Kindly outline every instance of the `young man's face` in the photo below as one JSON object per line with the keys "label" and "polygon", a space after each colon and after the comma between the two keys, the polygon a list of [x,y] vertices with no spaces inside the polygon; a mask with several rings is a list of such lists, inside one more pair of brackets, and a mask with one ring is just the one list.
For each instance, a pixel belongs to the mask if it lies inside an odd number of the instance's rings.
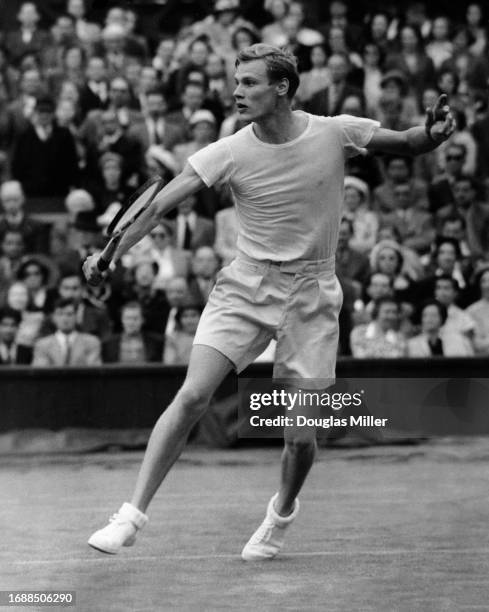
{"label": "young man's face", "polygon": [[203,88],[198,85],[188,84],[182,96],[182,101],[185,107],[189,109],[194,112],[202,107],[204,100],[205,96]]}
{"label": "young man's face", "polygon": [[194,125],[192,130],[193,138],[197,143],[208,142],[213,140],[215,131],[213,124],[207,121],[201,121]]}
{"label": "young man's face", "polygon": [[435,299],[446,306],[450,306],[454,302],[456,295],[454,288],[451,282],[447,280],[437,280],[435,288]]}
{"label": "young man's face", "polygon": [[108,162],[103,165],[102,174],[105,181],[110,184],[118,182],[121,176],[122,172],[120,165],[117,163],[112,162]]}
{"label": "young man's face", "polygon": [[462,170],[465,159],[464,152],[458,147],[451,147],[447,149],[445,158],[446,162],[446,169],[449,174],[459,174]]}
{"label": "young man's face", "polygon": [[402,182],[408,179],[409,175],[409,169],[405,161],[401,159],[393,159],[389,164],[387,168],[387,174],[390,179],[395,182]]}
{"label": "young man's face", "polygon": [[0,320],[0,342],[3,342],[7,344],[11,344],[15,339],[16,333],[17,335],[18,326],[15,320],[16,319],[6,316]]}
{"label": "young man's face", "polygon": [[348,72],[348,66],[347,62],[343,56],[336,54],[330,56],[327,64],[330,72],[332,82],[337,84],[342,82],[346,79]]}
{"label": "young man's face", "polygon": [[392,329],[397,325],[399,312],[396,303],[385,302],[380,306],[377,319],[379,324],[383,327]]}
{"label": "young man's face", "polygon": [[62,332],[67,334],[72,332],[75,330],[76,322],[76,314],[75,309],[73,305],[68,305],[61,308],[56,308],[56,309],[53,315],[53,319],[57,329]]}
{"label": "young man's face", "polygon": [[372,276],[368,287],[367,292],[370,298],[374,300],[381,299],[379,298],[390,296],[392,292],[391,287],[390,280],[388,276],[384,274],[378,273]]}
{"label": "young man's face", "polygon": [[174,278],[168,282],[165,290],[166,296],[168,302],[171,307],[175,307],[180,306],[183,302],[187,295],[188,287],[186,282],[184,278]]}
{"label": "young man's face", "polygon": [[28,289],[33,291],[37,290],[41,288],[43,284],[43,276],[41,268],[37,264],[33,264],[26,267],[24,273],[24,282]]}
{"label": "young man's face", "polygon": [[38,94],[42,84],[41,76],[38,70],[32,69],[24,72],[21,83],[21,88],[23,92],[27,95],[35,96]]}
{"label": "young man's face", "polygon": [[207,46],[204,42],[196,41],[192,46],[190,50],[190,61],[194,64],[198,66],[205,66],[207,59],[209,55],[209,51]]}
{"label": "young man's face", "polygon": [[199,311],[192,309],[188,308],[182,313],[181,318],[181,323],[182,329],[186,332],[190,334],[194,334],[196,332],[200,316]]}
{"label": "young man's face", "polygon": [[74,300],[78,302],[81,301],[83,294],[83,288],[82,283],[80,278],[76,276],[71,277],[66,277],[61,280],[58,290],[60,297]]}
{"label": "young man's face", "polygon": [[442,237],[453,238],[461,242],[465,237],[465,232],[464,227],[462,221],[457,219],[458,220],[446,220],[443,226]]}
{"label": "young man's face", "polygon": [[111,112],[106,112],[102,117],[102,126],[105,134],[109,136],[116,134],[120,128],[118,120],[116,115]]}
{"label": "young man's face", "polygon": [[438,331],[441,326],[442,321],[440,315],[438,308],[434,305],[428,305],[423,309],[421,322],[423,332],[429,332]]}
{"label": "young man's face", "polygon": [[400,208],[405,210],[410,207],[412,203],[411,196],[411,190],[409,184],[400,184],[395,186],[393,190],[394,198],[396,205]]}
{"label": "young man's face", "polygon": [[121,317],[121,321],[124,332],[129,335],[134,335],[140,333],[143,323],[143,317],[140,308],[127,308],[123,310]]}
{"label": "young man's face", "polygon": [[106,67],[104,62],[101,58],[95,57],[90,59],[86,71],[88,79],[97,82],[103,81],[106,77]]}
{"label": "young man's face", "polygon": [[127,104],[129,95],[129,88],[125,80],[119,79],[114,79],[110,84],[109,95],[114,107],[119,108]]}
{"label": "young man's face", "polygon": [[440,245],[438,252],[437,261],[438,264],[441,269],[450,272],[453,268],[455,264],[456,260],[456,253],[453,245],[449,243],[445,243]]}
{"label": "young man's face", "polygon": [[138,265],[135,270],[135,278],[136,284],[140,287],[147,288],[152,286],[155,276],[152,264],[148,262],[145,262]]}
{"label": "young man's face", "polygon": [[5,235],[1,245],[1,253],[7,257],[11,259],[18,259],[24,252],[24,241],[21,234],[14,232],[7,232]]}
{"label": "young man's face", "polygon": [[146,101],[147,106],[146,108],[148,115],[154,119],[164,116],[167,109],[166,101],[163,95],[158,93],[153,93],[148,95]]}
{"label": "young man's face", "polygon": [[218,269],[218,261],[215,253],[211,247],[201,247],[196,251],[192,260],[192,270],[195,275],[208,279],[212,278],[216,273]]}
{"label": "young man's face", "polygon": [[381,250],[378,256],[378,266],[381,271],[385,274],[390,275],[394,274],[398,266],[398,256],[395,250],[389,248],[385,248]]}
{"label": "young man's face", "polygon": [[39,110],[41,111],[36,111],[37,122],[39,126],[45,128],[49,128],[51,125],[53,121],[54,117],[54,112],[43,110]]}
{"label": "young man's face", "polygon": [[456,182],[453,189],[454,195],[455,200],[458,205],[464,208],[468,208],[473,202],[475,198],[475,191],[471,185],[470,181],[465,180],[461,180]]}
{"label": "young man's face", "polygon": [[235,98],[237,110],[241,120],[248,121],[257,121],[273,114],[276,110],[279,99],[279,95],[277,89],[278,83],[271,82],[267,72],[266,64],[263,60],[258,59],[248,62],[241,63],[236,70],[235,77],[237,85],[233,94]]}

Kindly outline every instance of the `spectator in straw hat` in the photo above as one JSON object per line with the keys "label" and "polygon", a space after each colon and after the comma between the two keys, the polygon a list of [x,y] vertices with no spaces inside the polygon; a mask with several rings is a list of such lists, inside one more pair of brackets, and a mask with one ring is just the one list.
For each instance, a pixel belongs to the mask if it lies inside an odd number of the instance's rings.
{"label": "spectator in straw hat", "polygon": [[[199,109],[190,118],[189,123],[192,139],[190,142],[176,146],[173,152],[180,172],[183,169],[189,157],[217,139],[217,130],[216,119],[213,113],[206,109]],[[218,197],[214,188],[204,187],[196,196],[195,210],[199,214],[205,217],[213,218],[218,205]]]}
{"label": "spectator in straw hat", "polygon": [[415,99],[409,95],[407,78],[404,73],[400,70],[393,69],[385,73],[380,81],[381,93],[375,114],[376,118],[384,124],[392,125],[392,129],[406,129],[413,125],[418,112]]}
{"label": "spectator in straw hat", "polygon": [[215,0],[212,15],[210,15],[202,21],[195,23],[192,28],[193,34],[196,36],[206,35],[215,51],[224,56],[233,52],[232,41],[232,35],[236,28],[243,26],[252,26],[240,16],[240,0]]}
{"label": "spectator in straw hat", "polygon": [[179,166],[175,157],[171,152],[158,145],[151,145],[147,150],[145,154],[146,169],[148,176],[158,175],[166,181],[171,180],[179,171]]}
{"label": "spectator in straw hat", "polygon": [[283,25],[283,21],[287,15],[291,1],[289,0],[265,0],[264,5],[264,9],[271,15],[273,19],[272,23],[264,26],[261,32],[262,42],[272,45],[282,45],[286,35]]}
{"label": "spectator in straw hat", "polygon": [[173,151],[175,157],[180,171],[182,170],[190,156],[210,143],[215,141],[217,136],[216,129],[216,119],[210,110],[202,109],[194,112],[189,120],[189,125],[192,138],[190,142],[176,145]]}
{"label": "spectator in straw hat", "polygon": [[190,264],[191,256],[189,252],[179,249],[174,246],[174,231],[171,223],[165,221],[156,226],[150,233],[151,240],[152,244],[149,253],[150,258],[158,265],[158,273],[155,282],[155,288],[164,289],[170,279],[176,276],[182,276],[187,277],[190,270]]}
{"label": "spectator in straw hat", "polygon": [[378,216],[370,210],[369,202],[370,198],[370,191],[366,182],[354,176],[346,176],[344,182],[344,216],[351,220],[353,224],[354,233],[349,245],[358,251],[365,252],[369,251],[375,244],[379,225]]}

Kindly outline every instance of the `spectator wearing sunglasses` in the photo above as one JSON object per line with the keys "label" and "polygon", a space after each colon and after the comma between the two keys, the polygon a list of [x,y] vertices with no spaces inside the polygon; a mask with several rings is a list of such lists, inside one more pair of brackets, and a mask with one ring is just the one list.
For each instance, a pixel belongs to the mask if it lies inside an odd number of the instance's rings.
{"label": "spectator wearing sunglasses", "polygon": [[441,208],[455,202],[454,187],[457,178],[462,175],[466,157],[466,147],[460,144],[451,144],[446,148],[445,159],[445,171],[433,180],[429,188],[429,196],[431,212],[435,213]]}
{"label": "spectator wearing sunglasses", "polygon": [[151,246],[149,252],[150,259],[158,265],[158,273],[155,279],[154,286],[159,289],[165,289],[169,280],[177,276],[187,277],[190,270],[190,266],[191,254],[187,251],[174,247],[174,240],[173,229],[169,223],[161,223],[150,232]]}

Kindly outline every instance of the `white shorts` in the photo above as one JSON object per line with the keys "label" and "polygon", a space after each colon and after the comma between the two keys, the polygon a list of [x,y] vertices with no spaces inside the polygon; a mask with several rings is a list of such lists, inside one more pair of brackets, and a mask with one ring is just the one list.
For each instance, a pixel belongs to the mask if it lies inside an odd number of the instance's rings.
{"label": "white shorts", "polygon": [[262,353],[273,337],[277,342],[273,378],[314,379],[334,379],[338,342],[338,317],[343,297],[340,284],[335,274],[335,258],[331,257],[325,260],[313,261],[302,260],[280,263],[257,261],[241,253],[231,264],[221,270],[201,317],[193,343],[210,346],[223,354],[232,362],[239,373]]}

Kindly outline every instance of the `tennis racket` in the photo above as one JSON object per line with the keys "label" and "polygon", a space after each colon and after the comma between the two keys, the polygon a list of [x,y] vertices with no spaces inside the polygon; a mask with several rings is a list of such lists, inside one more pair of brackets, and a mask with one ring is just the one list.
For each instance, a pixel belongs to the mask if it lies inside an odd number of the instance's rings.
{"label": "tennis racket", "polygon": [[107,270],[111,262],[117,247],[122,237],[129,228],[149,207],[157,193],[161,190],[165,183],[160,177],[155,177],[150,179],[144,184],[130,197],[125,206],[120,209],[107,227],[106,234],[110,239],[100,255],[97,264],[99,271],[103,272]]}

